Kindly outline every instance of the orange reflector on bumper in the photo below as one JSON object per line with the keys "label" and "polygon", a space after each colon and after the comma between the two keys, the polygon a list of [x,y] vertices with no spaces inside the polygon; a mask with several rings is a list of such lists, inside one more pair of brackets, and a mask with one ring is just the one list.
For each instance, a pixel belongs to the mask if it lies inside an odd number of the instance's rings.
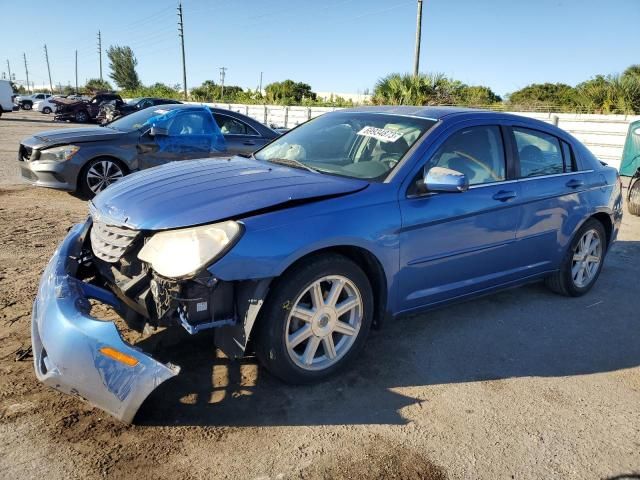
{"label": "orange reflector on bumper", "polygon": [[105,356],[131,367],[135,366],[139,363],[137,359],[129,355],[123,353],[113,348],[109,347],[103,347],[98,350]]}

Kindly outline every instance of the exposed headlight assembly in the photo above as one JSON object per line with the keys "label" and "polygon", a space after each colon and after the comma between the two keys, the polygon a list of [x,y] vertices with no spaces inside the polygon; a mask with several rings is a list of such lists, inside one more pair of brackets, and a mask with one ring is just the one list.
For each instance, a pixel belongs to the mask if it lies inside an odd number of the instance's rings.
{"label": "exposed headlight assembly", "polygon": [[138,254],[139,259],[150,264],[155,272],[165,277],[177,279],[190,277],[228,251],[240,237],[242,232],[242,225],[234,221],[225,222],[197,227],[156,233],[145,244]]}
{"label": "exposed headlight assembly", "polygon": [[39,160],[47,160],[62,161],[66,161],[72,158],[78,151],[80,147],[73,145],[65,145],[63,146],[55,147],[42,150],[38,159]]}

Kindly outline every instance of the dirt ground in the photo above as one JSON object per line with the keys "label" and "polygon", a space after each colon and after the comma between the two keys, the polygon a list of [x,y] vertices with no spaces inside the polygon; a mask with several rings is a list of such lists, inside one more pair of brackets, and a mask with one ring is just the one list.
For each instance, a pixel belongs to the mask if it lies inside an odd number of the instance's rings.
{"label": "dirt ground", "polygon": [[372,334],[364,353],[352,368],[333,380],[311,387],[287,387],[257,366],[253,358],[231,363],[213,350],[211,337],[184,338],[172,348],[173,360],[184,372],[158,389],[144,405],[133,426],[124,425],[88,405],[37,383],[29,354],[31,308],[41,271],[70,226],[86,217],[86,203],[66,193],[17,185],[15,158],[19,140],[35,131],[66,126],[49,122],[44,115],[32,112],[5,114],[0,120],[0,478],[14,479],[39,477],[51,479],[102,478],[378,479],[531,478],[578,479],[640,475],[640,219],[626,214],[619,240],[610,253],[597,286],[585,297],[570,300],[550,293],[541,285],[531,285],[395,322]]}

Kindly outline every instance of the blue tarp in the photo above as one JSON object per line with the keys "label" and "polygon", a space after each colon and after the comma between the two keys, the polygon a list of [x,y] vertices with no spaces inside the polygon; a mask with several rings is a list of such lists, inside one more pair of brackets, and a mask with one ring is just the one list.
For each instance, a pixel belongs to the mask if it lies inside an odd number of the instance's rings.
{"label": "blue tarp", "polygon": [[207,155],[211,152],[225,152],[227,149],[224,137],[213,117],[210,110],[206,107],[185,110],[179,109],[163,111],[160,106],[158,115],[148,118],[145,124],[165,131],[167,135],[156,135],[156,141],[162,151],[174,153],[186,153],[201,152]]}

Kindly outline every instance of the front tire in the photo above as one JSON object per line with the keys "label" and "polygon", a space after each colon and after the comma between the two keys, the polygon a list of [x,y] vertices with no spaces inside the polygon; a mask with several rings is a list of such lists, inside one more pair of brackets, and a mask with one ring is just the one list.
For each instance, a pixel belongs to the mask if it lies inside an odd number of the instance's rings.
{"label": "front tire", "polygon": [[360,267],[348,258],[335,254],[328,254],[300,263],[276,281],[258,320],[256,344],[256,353],[261,363],[273,374],[289,384],[305,384],[322,380],[338,371],[357,355],[364,345],[371,326],[373,315],[373,299],[370,282]]}
{"label": "front tire", "polygon": [[32,108],[32,103],[28,102],[24,102],[22,105],[23,110],[31,110]]}
{"label": "front tire", "polygon": [[43,109],[43,113],[48,115],[49,114],[52,112],[52,109],[48,107],[44,107]]}
{"label": "front tire", "polygon": [[78,189],[85,198],[92,198],[113,183],[119,180],[125,176],[127,172],[125,167],[119,162],[111,158],[107,158],[103,157],[94,159],[90,161],[85,165],[80,174],[78,180]]}
{"label": "front tire", "polygon": [[562,262],[560,270],[547,278],[546,283],[551,290],[561,295],[575,297],[584,295],[592,288],[600,274],[603,264],[607,246],[606,233],[602,224],[597,220],[592,218],[585,222],[574,236]]}

